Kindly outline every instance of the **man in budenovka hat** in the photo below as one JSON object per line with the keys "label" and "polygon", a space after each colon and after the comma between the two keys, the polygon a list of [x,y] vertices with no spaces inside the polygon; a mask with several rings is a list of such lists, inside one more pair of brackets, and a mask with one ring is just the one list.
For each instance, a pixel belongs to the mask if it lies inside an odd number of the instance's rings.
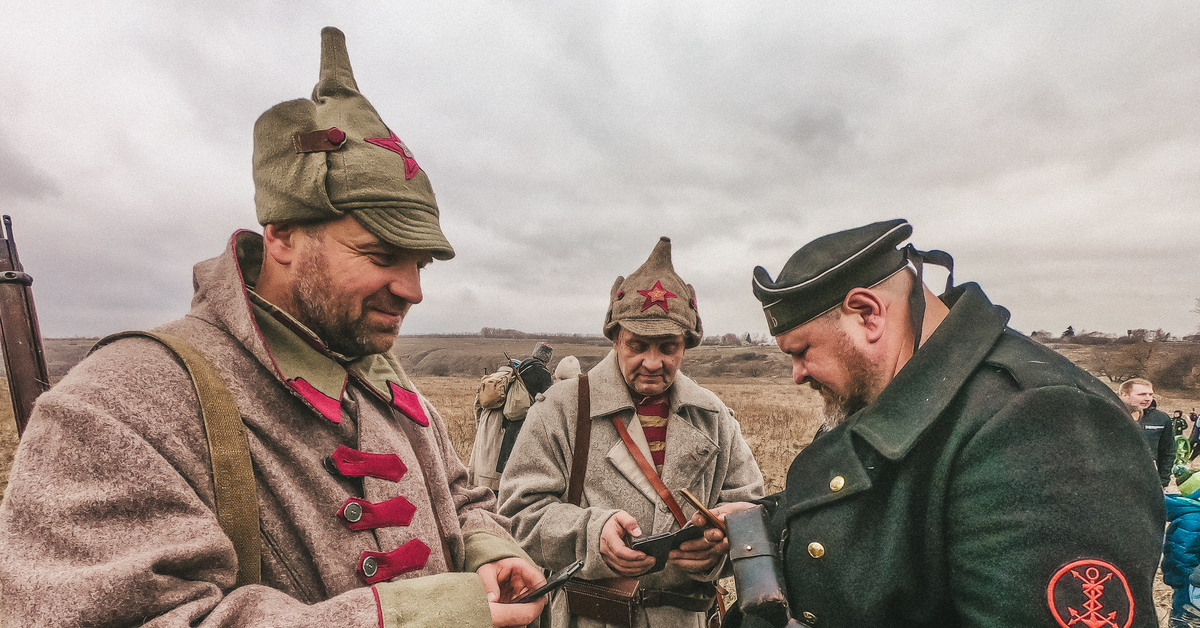
{"label": "man in budenovka hat", "polygon": [[[714,581],[720,573],[728,543],[695,539],[672,552],[664,570],[646,574],[655,564],[654,558],[626,546],[624,539],[677,531],[693,509],[678,503],[678,489],[688,489],[708,506],[757,498],[763,494],[763,478],[730,410],[713,394],[680,372],[686,349],[698,346],[703,336],[694,290],[673,271],[670,239],[663,237],[645,263],[627,278],[619,277],[613,286],[603,332],[613,343],[613,350],[583,378],[557,382],[546,392],[545,399],[532,406],[500,482],[500,513],[512,518],[515,537],[537,562],[557,570],[577,560],[586,560],[580,578],[641,577],[642,603],[636,611],[635,626],[648,627],[703,626],[714,603]],[[555,626],[602,626],[603,619],[568,612],[566,595],[553,601],[552,617]],[[585,424],[590,443],[582,446],[577,425]],[[579,477],[572,473],[577,459],[587,470]],[[575,500],[569,489],[580,480]],[[576,458],[577,449],[587,457]]]}
{"label": "man in budenovka hat", "polygon": [[[780,349],[792,358],[794,380],[818,390],[825,401],[825,421],[816,438],[790,466],[785,490],[765,500],[780,547],[790,611],[797,620],[819,627],[910,626],[1157,626],[1152,589],[1163,532],[1164,510],[1161,490],[1137,429],[1111,390],[1064,358],[1006,327],[1008,311],[991,303],[973,282],[952,288],[952,272],[944,295],[937,297],[921,281],[926,263],[953,266],[947,253],[898,246],[912,233],[906,220],[893,220],[824,236],[804,246],[790,258],[774,281],[762,267],[755,269],[752,285]],[[734,612],[730,618],[746,626],[767,625],[760,617]]]}
{"label": "man in budenovka hat", "polygon": [[255,203],[264,235],[237,231],[222,255],[196,265],[191,314],[155,330],[189,342],[215,370],[237,404],[250,452],[245,474],[227,494],[250,503],[249,529],[224,528],[229,507],[214,496],[227,483],[215,483],[200,402],[191,379],[163,344],[144,337],[111,339],[39,400],[14,461],[6,498],[0,509],[0,615],[9,625],[522,626],[535,619],[544,603],[509,604],[513,594],[545,580],[511,538],[487,488],[471,488],[437,411],[419,394],[390,351],[407,309],[422,300],[420,269],[435,259],[448,260],[455,254],[440,230],[438,209],[428,179],[411,152],[357,89],[341,31],[323,29],[321,75],[312,97],[283,103],[262,114],[254,128]]}

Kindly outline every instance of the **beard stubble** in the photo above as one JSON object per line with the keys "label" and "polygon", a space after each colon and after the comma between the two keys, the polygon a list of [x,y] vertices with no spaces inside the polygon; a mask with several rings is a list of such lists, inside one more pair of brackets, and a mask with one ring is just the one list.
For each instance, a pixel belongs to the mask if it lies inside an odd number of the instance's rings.
{"label": "beard stubble", "polygon": [[847,389],[840,394],[813,380],[809,382],[810,387],[820,393],[825,403],[822,415],[822,431],[828,431],[843,423],[849,417],[865,407],[879,394],[886,383],[883,367],[872,362],[852,344],[844,331],[838,329],[838,356],[847,371]]}
{"label": "beard stubble", "polygon": [[[390,294],[375,294],[365,299],[357,315],[352,315],[353,304],[341,302],[337,298],[342,294],[338,291],[336,281],[329,275],[324,251],[314,246],[307,251],[298,262],[296,279],[293,288],[296,318],[320,338],[331,351],[353,358],[385,352],[391,349],[399,330],[400,322],[386,325],[372,324],[366,316],[372,306],[397,298]],[[406,313],[409,306],[406,302],[403,308]]]}

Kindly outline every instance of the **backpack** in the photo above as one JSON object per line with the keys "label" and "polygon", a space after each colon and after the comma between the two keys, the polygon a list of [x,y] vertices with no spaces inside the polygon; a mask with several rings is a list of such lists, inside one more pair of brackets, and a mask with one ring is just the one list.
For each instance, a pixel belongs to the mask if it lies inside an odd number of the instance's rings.
{"label": "backpack", "polygon": [[507,393],[514,380],[513,372],[511,367],[505,366],[498,369],[494,372],[485,376],[481,379],[477,393],[477,402],[482,409],[494,409],[506,404]]}

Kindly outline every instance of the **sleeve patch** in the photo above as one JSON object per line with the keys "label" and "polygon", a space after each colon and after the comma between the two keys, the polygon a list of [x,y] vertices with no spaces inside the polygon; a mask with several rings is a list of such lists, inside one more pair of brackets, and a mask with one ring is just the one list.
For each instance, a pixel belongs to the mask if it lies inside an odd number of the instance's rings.
{"label": "sleeve patch", "polygon": [[1058,625],[1064,628],[1127,628],[1132,625],[1134,616],[1134,604],[1132,592],[1125,576],[1115,565],[1103,560],[1086,558],[1071,562],[1058,569],[1050,579],[1047,588],[1047,597],[1050,610]]}

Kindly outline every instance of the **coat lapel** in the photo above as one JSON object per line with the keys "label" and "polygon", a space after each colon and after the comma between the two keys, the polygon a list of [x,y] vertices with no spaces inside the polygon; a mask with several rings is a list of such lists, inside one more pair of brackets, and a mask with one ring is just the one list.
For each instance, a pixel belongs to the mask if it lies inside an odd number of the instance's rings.
{"label": "coat lapel", "polygon": [[677,487],[689,487],[701,485],[697,478],[701,472],[708,468],[710,460],[717,455],[717,444],[705,433],[692,423],[686,411],[673,414],[668,422],[666,442],[666,452],[664,464],[664,483],[673,490]]}
{"label": "coat lapel", "polygon": [[[626,479],[629,483],[638,489],[652,504],[656,503],[658,497],[657,493],[629,451],[622,439],[618,438],[607,454],[607,459]],[[650,451],[638,417],[634,414],[627,427],[631,438],[646,459],[650,460]]]}
{"label": "coat lapel", "polygon": [[975,283],[966,283],[947,295],[951,308],[950,313],[928,340],[882,392],[875,401],[848,420],[849,428],[889,460],[895,461],[904,458],[919,438],[950,403],[991,350],[1004,330],[1009,316],[1008,311],[991,303]]}

